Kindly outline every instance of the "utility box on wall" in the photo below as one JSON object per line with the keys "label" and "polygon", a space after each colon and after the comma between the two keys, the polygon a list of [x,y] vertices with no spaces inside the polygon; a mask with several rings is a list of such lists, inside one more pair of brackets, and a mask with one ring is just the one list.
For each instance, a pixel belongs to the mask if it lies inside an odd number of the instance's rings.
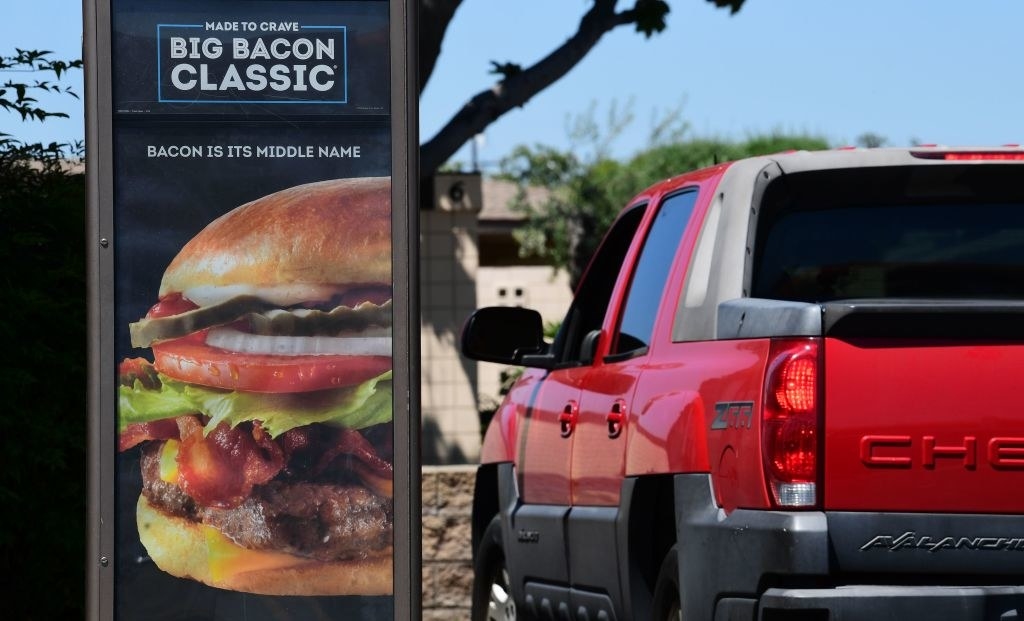
{"label": "utility box on wall", "polygon": [[433,176],[431,193],[424,194],[432,199],[425,208],[451,212],[468,212],[479,213],[483,205],[481,183],[481,175],[477,173],[444,173]]}

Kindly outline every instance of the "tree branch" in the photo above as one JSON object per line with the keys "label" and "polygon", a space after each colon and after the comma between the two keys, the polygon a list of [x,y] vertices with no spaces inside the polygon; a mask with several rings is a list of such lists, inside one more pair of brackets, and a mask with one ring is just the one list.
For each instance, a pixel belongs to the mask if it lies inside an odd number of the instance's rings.
{"label": "tree branch", "polygon": [[604,34],[618,26],[637,22],[636,11],[615,12],[616,0],[594,0],[594,5],[582,18],[577,32],[563,44],[534,65],[495,84],[490,88],[479,93],[463,106],[437,134],[420,147],[420,167],[422,176],[430,176],[465,143],[495,120],[513,108],[524,104],[535,95],[562,77],[586,56]]}
{"label": "tree branch", "polygon": [[418,92],[422,93],[431,76],[441,51],[442,42],[456,10],[461,4],[463,0],[420,0],[419,11],[419,29]]}

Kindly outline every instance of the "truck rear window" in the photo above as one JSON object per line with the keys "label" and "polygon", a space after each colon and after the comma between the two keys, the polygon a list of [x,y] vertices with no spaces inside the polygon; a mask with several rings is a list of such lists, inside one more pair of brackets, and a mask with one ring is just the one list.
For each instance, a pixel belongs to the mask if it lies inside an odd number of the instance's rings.
{"label": "truck rear window", "polygon": [[751,287],[753,297],[814,302],[855,298],[935,298],[1024,299],[1024,197],[1019,185],[1020,168],[996,165],[967,167],[948,166],[845,170],[795,174],[783,177],[767,189],[757,229]]}

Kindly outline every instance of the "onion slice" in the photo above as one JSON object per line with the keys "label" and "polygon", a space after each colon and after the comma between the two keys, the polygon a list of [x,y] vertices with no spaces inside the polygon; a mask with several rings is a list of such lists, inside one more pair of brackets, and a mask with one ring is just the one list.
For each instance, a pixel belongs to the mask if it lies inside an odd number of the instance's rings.
{"label": "onion slice", "polygon": [[388,336],[373,336],[367,337],[283,336],[261,335],[243,332],[232,328],[221,327],[210,329],[206,339],[206,344],[218,348],[243,353],[287,356],[310,355],[377,356],[392,356],[393,349],[392,338]]}

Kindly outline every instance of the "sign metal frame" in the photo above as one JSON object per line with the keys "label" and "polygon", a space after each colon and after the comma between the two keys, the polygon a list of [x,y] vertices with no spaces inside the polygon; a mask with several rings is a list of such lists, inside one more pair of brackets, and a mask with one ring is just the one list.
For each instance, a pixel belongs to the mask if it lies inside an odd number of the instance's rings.
{"label": "sign metal frame", "polygon": [[[87,159],[88,371],[88,481],[87,550],[86,567],[87,619],[97,621],[116,618],[117,498],[118,405],[117,378],[115,260],[118,244],[115,214],[115,131],[112,6],[119,0],[83,0]],[[388,7],[390,87],[390,156],[392,221],[393,349],[394,493],[393,599],[395,619],[418,619],[421,613],[420,560],[419,366],[418,207],[419,203],[416,2],[409,0],[382,0]],[[135,5],[145,5],[144,0],[133,0]]]}

